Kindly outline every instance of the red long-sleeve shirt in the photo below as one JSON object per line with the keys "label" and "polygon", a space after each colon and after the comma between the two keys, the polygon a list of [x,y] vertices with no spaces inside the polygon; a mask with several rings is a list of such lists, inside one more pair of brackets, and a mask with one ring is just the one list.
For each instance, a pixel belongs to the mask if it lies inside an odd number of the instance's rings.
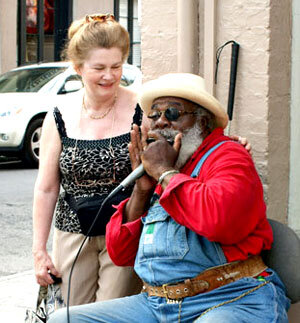
{"label": "red long-sleeve shirt", "polygon": [[[160,196],[160,203],[175,221],[211,241],[219,242],[228,262],[246,259],[249,254],[254,255],[258,254],[264,249],[270,249],[273,240],[272,231],[266,217],[266,209],[263,197],[263,188],[250,155],[241,145],[230,141],[217,148],[205,161],[197,178],[191,178],[190,175],[203,155],[216,144],[229,138],[223,135],[223,130],[219,127],[207,137],[182,169],[180,174],[173,176],[163,193],[161,186],[157,186],[156,191]],[[116,211],[107,226],[106,238],[108,252],[114,263],[121,266],[133,266],[137,250],[142,226],[140,219],[122,225],[122,214],[127,200],[120,203]]]}

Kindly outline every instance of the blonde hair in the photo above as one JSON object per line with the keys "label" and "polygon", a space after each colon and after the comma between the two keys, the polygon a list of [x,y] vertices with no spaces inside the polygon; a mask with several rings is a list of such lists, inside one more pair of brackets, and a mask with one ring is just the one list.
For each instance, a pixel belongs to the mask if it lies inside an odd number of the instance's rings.
{"label": "blonde hair", "polygon": [[87,15],[83,18],[75,21],[70,26],[68,32],[68,43],[65,52],[66,59],[71,61],[74,65],[79,67],[83,64],[91,50],[95,48],[104,48],[109,49],[113,47],[121,49],[123,62],[127,59],[129,52],[129,47],[130,43],[129,39],[129,35],[126,29],[115,20],[113,15],[107,14],[106,15],[100,14],[94,14],[92,15]]}

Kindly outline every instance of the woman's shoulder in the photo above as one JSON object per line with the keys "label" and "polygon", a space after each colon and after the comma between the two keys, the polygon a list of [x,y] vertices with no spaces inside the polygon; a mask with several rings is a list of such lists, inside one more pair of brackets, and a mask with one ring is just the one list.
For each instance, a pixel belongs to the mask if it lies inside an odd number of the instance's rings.
{"label": "woman's shoulder", "polygon": [[63,120],[68,123],[69,120],[73,121],[75,117],[79,115],[81,111],[82,105],[83,92],[81,90],[76,92],[68,94],[61,98],[58,103],[54,110],[54,113],[58,112]]}
{"label": "woman's shoulder", "polygon": [[137,102],[137,97],[138,97],[136,92],[131,89],[126,87],[120,86],[119,91],[119,95],[120,99],[129,102],[133,102],[135,106]]}

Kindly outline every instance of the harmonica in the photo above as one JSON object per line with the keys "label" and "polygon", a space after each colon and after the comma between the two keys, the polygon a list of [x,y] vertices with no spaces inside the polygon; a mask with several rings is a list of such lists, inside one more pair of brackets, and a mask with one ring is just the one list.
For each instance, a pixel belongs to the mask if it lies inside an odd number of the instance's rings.
{"label": "harmonica", "polygon": [[[146,139],[147,144],[150,144],[156,141],[156,139],[152,137]],[[175,144],[174,143],[174,140],[172,139],[167,139],[167,142],[171,145]]]}

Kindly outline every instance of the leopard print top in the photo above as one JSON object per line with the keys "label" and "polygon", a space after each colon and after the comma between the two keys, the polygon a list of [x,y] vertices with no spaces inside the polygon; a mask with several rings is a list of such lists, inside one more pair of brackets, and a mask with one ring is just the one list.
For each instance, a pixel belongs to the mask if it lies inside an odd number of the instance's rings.
{"label": "leopard print top", "polygon": [[[131,172],[131,166],[129,157],[128,146],[130,139],[130,133],[123,134],[112,138],[96,140],[84,140],[69,138],[66,131],[65,125],[60,112],[57,106],[54,110],[54,116],[59,134],[62,142],[62,151],[60,157],[60,177],[63,190],[60,194],[58,199],[55,216],[55,228],[66,232],[81,233],[79,221],[75,212],[68,204],[65,199],[65,194],[67,193],[75,197],[82,197],[93,196],[97,194],[102,195],[105,197]],[[137,104],[133,118],[133,123],[140,125],[142,120],[142,109]],[[129,196],[133,186],[127,188]]]}

